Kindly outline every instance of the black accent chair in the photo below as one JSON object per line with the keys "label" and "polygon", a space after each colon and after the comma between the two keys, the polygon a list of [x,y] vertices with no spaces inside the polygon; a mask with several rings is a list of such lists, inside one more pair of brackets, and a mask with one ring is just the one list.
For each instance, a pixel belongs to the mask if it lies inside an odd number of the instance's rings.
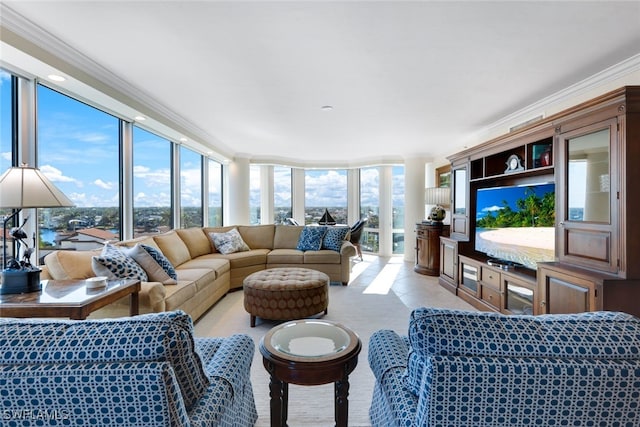
{"label": "black accent chair", "polygon": [[364,218],[366,219],[361,219],[356,222],[351,228],[350,237],[350,242],[355,246],[357,254],[362,262],[363,258],[360,243],[361,236],[364,228],[368,221],[368,219]]}

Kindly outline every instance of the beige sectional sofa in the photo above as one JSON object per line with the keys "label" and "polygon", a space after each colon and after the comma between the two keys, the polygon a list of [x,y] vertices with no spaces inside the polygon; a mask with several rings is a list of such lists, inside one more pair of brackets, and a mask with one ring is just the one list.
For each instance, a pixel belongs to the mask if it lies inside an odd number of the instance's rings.
{"label": "beige sectional sofa", "polygon": [[[241,288],[244,278],[254,272],[275,267],[300,267],[314,269],[326,273],[332,282],[348,283],[350,272],[350,258],[356,255],[355,247],[348,241],[348,234],[342,242],[339,252],[328,249],[301,251],[296,249],[303,226],[273,225],[257,225],[176,229],[160,235],[148,236],[116,243],[123,246],[132,247],[139,243],[159,249],[176,270],[177,284],[166,284],[151,281],[143,282],[140,297],[140,313],[183,310],[196,320],[230,290]],[[92,258],[101,251],[54,251],[45,257],[41,279],[85,279],[96,275],[92,268]],[[209,234],[225,232],[237,227],[237,230],[250,250],[227,254],[218,253]],[[125,299],[105,308],[97,316],[126,315],[129,299]]]}

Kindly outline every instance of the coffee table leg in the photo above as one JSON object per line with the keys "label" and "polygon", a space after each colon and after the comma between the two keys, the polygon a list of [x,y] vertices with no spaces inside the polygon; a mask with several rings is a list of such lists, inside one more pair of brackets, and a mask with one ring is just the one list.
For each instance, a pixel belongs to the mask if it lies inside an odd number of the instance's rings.
{"label": "coffee table leg", "polygon": [[348,376],[345,376],[342,380],[336,381],[334,386],[335,392],[335,421],[337,427],[347,427],[348,423],[348,399],[349,385]]}
{"label": "coffee table leg", "polygon": [[279,380],[272,375],[270,381],[269,388],[270,386],[270,404],[271,426],[274,427],[286,427],[287,414],[288,410],[288,384]]}
{"label": "coffee table leg", "polygon": [[130,316],[137,316],[139,313],[139,294],[138,292],[134,292],[130,294]]}

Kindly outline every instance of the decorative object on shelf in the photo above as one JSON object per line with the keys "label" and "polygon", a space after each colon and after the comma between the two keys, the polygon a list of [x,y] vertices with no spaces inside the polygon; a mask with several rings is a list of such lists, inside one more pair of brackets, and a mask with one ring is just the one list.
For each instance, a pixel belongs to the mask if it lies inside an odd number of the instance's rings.
{"label": "decorative object on shelf", "polygon": [[336,225],[336,222],[333,217],[329,213],[327,208],[326,207],[325,212],[321,218],[318,222],[318,224],[323,225]]}
{"label": "decorative object on shelf", "polygon": [[514,154],[513,154],[508,157],[508,158],[506,162],[507,168],[505,169],[505,173],[510,173],[524,170],[524,168],[522,164],[522,161],[518,155]]}
{"label": "decorative object on shelf", "polygon": [[540,155],[540,166],[550,166],[552,163],[552,158],[551,145],[547,145],[545,149]]}
{"label": "decorative object on shelf", "polygon": [[450,188],[446,187],[434,187],[425,189],[425,205],[434,205],[431,209],[430,214],[427,219],[434,222],[442,222],[446,216],[446,211],[443,206],[450,206]]}
{"label": "decorative object on shelf", "polygon": [[32,249],[25,240],[29,238],[23,228],[29,217],[24,218],[21,226],[11,230],[10,235],[18,245],[17,254],[24,245],[22,261],[18,261],[18,255],[9,261],[7,255],[6,229],[8,223],[18,216],[22,209],[32,208],[61,207],[73,206],[73,203],[42,174],[38,169],[23,164],[19,167],[10,167],[0,178],[0,208],[16,209],[13,213],[3,218],[3,240],[2,285],[0,289],[0,294],[32,292],[40,289],[40,270],[31,264],[30,258],[35,248],[36,241],[34,235]]}

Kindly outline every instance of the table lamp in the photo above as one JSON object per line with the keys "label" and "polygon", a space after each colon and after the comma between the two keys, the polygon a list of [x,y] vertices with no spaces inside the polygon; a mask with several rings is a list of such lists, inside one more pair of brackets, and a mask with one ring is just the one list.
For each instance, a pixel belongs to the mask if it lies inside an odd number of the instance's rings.
{"label": "table lamp", "polygon": [[[64,207],[74,206],[72,202],[37,169],[23,164],[18,167],[11,167],[0,176],[0,208],[16,209],[13,213],[3,218],[3,238],[2,285],[0,289],[0,294],[31,292],[40,289],[39,277],[41,271],[36,267],[32,266],[29,259],[31,252],[27,246],[25,250],[24,260],[18,263],[15,258],[11,263],[7,263],[7,255],[6,234],[7,224],[17,216],[22,209],[33,208]],[[20,241],[26,246],[27,244],[21,239],[27,236],[22,229],[28,218],[26,218],[20,227],[12,231],[12,236]]]}
{"label": "table lamp", "polygon": [[446,187],[434,187],[425,189],[425,205],[434,205],[431,210],[428,220],[439,223],[443,221],[446,215],[446,210],[442,207],[450,205],[450,188]]}

